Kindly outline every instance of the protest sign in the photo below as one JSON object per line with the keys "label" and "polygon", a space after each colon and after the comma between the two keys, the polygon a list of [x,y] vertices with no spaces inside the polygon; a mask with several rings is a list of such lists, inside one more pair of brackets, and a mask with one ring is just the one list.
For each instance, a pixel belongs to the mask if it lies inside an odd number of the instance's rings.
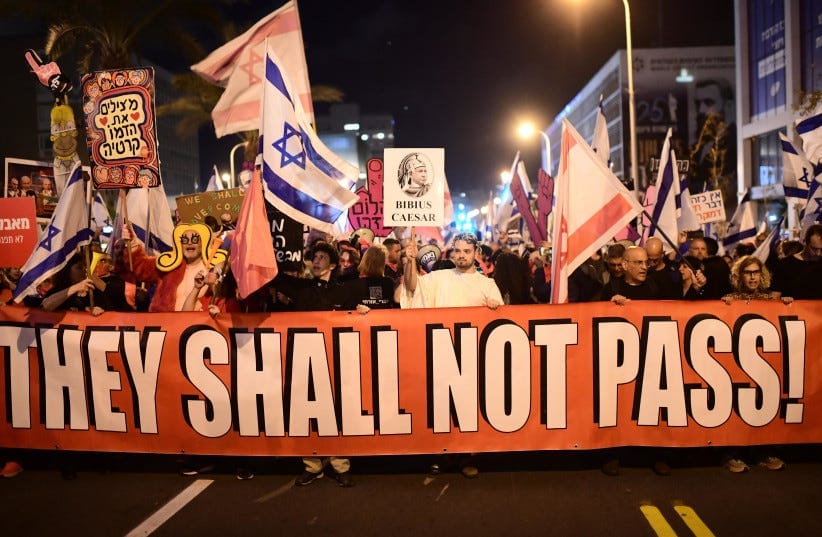
{"label": "protest sign", "polygon": [[97,189],[112,188],[154,187],[160,184],[160,174],[154,106],[154,70],[150,68],[140,68],[91,72],[82,78],[83,108],[86,118],[87,142],[91,165],[91,175]]}

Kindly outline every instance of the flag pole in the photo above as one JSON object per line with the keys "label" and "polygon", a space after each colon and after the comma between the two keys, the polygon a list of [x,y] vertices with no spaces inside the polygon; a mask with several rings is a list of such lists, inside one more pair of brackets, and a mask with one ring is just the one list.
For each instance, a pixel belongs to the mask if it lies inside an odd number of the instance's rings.
{"label": "flag pole", "polygon": [[[126,195],[126,189],[122,188],[120,190],[120,195],[122,199],[122,204],[124,224],[126,227],[130,227],[131,225],[128,214]],[[133,271],[133,264],[132,257],[131,244],[132,238],[123,238],[126,243],[126,247],[128,260],[129,273]]]}
{"label": "flag pole", "polygon": [[[91,184],[92,182],[90,178],[86,184],[87,227],[91,229],[92,210],[91,203],[92,198],[91,191],[92,191]],[[92,244],[91,240],[85,247],[85,255],[86,277],[92,280],[91,256]],[[94,307],[94,290],[92,289],[89,293],[89,305],[92,310]]]}
{"label": "flag pole", "polygon": [[691,264],[679,251],[679,246],[675,244],[665,232],[659,225],[658,221],[654,219],[652,215],[648,213],[644,208],[642,214],[647,217],[650,222],[654,224],[656,229],[662,236],[665,240],[672,248],[675,253],[676,258],[685,263],[692,271],[694,268]]}
{"label": "flag pole", "polygon": [[151,248],[150,245],[151,232],[150,228],[151,224],[151,208],[150,191],[148,186],[143,186],[146,190],[147,211],[146,218],[146,227],[145,234],[146,232],[145,246],[147,249]]}

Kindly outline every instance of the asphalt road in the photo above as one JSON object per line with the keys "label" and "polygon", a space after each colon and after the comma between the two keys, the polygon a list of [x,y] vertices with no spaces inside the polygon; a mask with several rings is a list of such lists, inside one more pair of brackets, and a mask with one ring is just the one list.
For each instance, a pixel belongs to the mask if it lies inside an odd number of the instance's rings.
{"label": "asphalt road", "polygon": [[[213,472],[191,477],[178,475],[174,457],[91,454],[69,458],[51,453],[14,453],[23,461],[26,471],[13,479],[0,479],[0,536],[55,535],[109,536],[134,534],[164,536],[311,535],[459,536],[463,535],[618,536],[822,536],[822,451],[818,445],[785,448],[786,469],[775,473],[755,466],[746,474],[732,474],[718,467],[719,452],[712,450],[676,451],[671,476],[659,477],[649,469],[650,452],[636,449],[621,451],[623,466],[619,477],[606,477],[598,467],[607,453],[527,453],[482,455],[479,461],[482,475],[472,481],[452,472],[431,478],[424,473],[431,458],[418,456],[353,458],[352,466],[357,486],[345,490],[328,477],[305,487],[293,487],[293,478],[302,468],[296,458],[243,461],[254,466],[255,479],[238,481],[233,472],[238,461],[230,459],[194,461],[218,463]],[[75,480],[64,479],[60,469],[71,465],[78,471]]]}

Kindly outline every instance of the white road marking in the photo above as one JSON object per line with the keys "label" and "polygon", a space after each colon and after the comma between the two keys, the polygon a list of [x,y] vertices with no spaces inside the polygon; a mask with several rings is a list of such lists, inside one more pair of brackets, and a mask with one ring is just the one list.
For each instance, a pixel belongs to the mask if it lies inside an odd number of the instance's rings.
{"label": "white road marking", "polygon": [[190,485],[139,525],[126,535],[126,537],[144,537],[151,534],[203,491],[215,481],[211,480],[198,479]]}

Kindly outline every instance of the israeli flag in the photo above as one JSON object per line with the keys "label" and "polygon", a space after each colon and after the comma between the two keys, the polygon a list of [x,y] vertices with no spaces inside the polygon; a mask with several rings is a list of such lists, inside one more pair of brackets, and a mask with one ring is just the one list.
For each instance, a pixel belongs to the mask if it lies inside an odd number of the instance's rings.
{"label": "israeli flag", "polygon": [[757,228],[756,205],[750,198],[750,193],[747,189],[745,193],[736,209],[729,225],[727,233],[722,243],[726,251],[732,251],[736,244],[755,237],[757,233]]}
{"label": "israeli flag", "polygon": [[98,190],[93,198],[92,209],[92,223],[95,228],[101,229],[112,225],[111,217],[105,204],[101,194]]}
{"label": "israeli flag", "polygon": [[352,190],[357,180],[359,172],[358,168],[334,154],[321,141],[312,128],[298,99],[296,99],[287,75],[280,67],[281,62],[273,51],[272,43],[266,43],[265,75],[260,140],[263,158],[262,173],[265,198],[284,214],[308,226],[331,233],[336,233],[334,225],[359,198]]}
{"label": "israeli flag", "polygon": [[41,240],[22,268],[23,273],[13,294],[14,301],[19,303],[27,296],[36,294],[36,287],[45,279],[52,276],[64,267],[79,248],[92,242],[93,233],[88,224],[89,206],[86,197],[86,186],[82,176],[81,164],[78,160],[70,174],[67,185],[59,200],[48,225],[41,236]]}
{"label": "israeli flag", "polygon": [[656,184],[656,201],[652,213],[652,218],[647,230],[646,239],[656,236],[664,239],[665,235],[674,240],[679,234],[678,219],[681,215],[680,179],[676,165],[675,151],[671,147],[671,138],[672,130],[668,129],[662,150]]}
{"label": "israeli flag", "polygon": [[800,224],[804,230],[811,225],[818,223],[822,223],[822,174],[817,174],[809,187],[806,205],[800,214],[801,223]]}
{"label": "israeli flag", "polygon": [[172,250],[174,225],[171,216],[171,211],[162,182],[159,186],[150,188],[146,187],[129,189],[126,199],[128,215],[136,236],[149,250],[155,253],[162,253]]}
{"label": "israeli flag", "polygon": [[807,200],[809,187],[813,180],[814,174],[813,167],[808,160],[803,152],[795,147],[791,141],[783,134],[779,133],[781,142],[783,161],[783,185],[786,201],[792,201],[803,206]]}

